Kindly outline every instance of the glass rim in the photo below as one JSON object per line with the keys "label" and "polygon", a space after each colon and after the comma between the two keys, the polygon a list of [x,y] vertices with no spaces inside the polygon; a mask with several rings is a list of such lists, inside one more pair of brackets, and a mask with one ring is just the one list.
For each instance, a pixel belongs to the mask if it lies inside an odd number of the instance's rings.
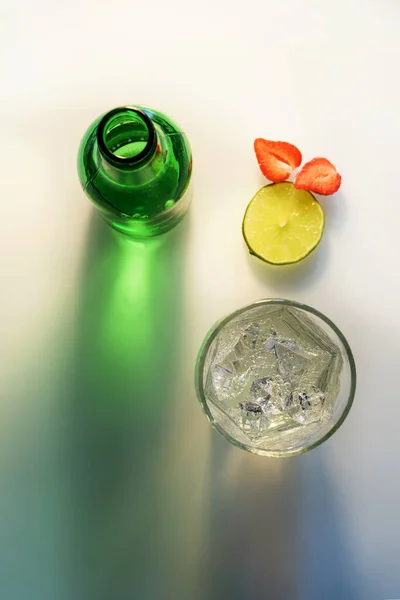
{"label": "glass rim", "polygon": [[[357,378],[355,362],[351,348],[345,336],[333,322],[321,312],[311,306],[296,301],[278,298],[259,300],[243,307],[218,320],[207,333],[202,343],[196,359],[195,372],[195,386],[197,397],[206,415],[213,427],[234,445],[251,453],[269,457],[282,458],[302,454],[322,444],[334,434],[344,422],[353,404],[356,388]],[[280,451],[266,450],[252,447],[235,439],[216,422],[208,406],[204,392],[203,375],[205,361],[212,342],[222,329],[232,320],[251,309],[268,305],[278,305],[291,306],[312,314],[327,324],[336,334],[344,347],[350,370],[350,389],[345,407],[337,422],[319,439],[303,447],[294,450]]]}

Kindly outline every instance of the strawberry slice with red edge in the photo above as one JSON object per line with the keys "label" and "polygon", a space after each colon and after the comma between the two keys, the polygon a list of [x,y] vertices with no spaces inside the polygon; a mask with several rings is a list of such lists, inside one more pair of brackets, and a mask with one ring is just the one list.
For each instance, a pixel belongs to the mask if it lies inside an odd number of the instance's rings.
{"label": "strawberry slice with red edge", "polygon": [[298,167],[301,163],[302,159],[301,153],[297,147],[287,142],[275,141],[271,141],[261,138],[257,138],[254,142],[254,149],[258,163],[262,172],[270,181],[278,183],[287,179],[290,175],[293,169]]}
{"label": "strawberry slice with red edge", "polygon": [[298,189],[302,189],[317,193],[321,195],[331,195],[338,191],[341,184],[341,176],[337,171],[334,165],[329,160],[322,158],[315,158],[304,165],[300,172],[297,175],[294,182],[294,186]]}

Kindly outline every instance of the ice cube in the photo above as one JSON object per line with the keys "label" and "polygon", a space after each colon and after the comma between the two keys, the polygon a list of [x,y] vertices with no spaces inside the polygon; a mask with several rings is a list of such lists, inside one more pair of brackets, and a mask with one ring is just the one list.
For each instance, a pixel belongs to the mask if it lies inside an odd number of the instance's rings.
{"label": "ice cube", "polygon": [[276,415],[282,413],[286,407],[287,400],[290,394],[290,388],[289,384],[285,383],[281,377],[278,376],[274,377],[264,377],[253,381],[250,391],[248,400],[250,403],[259,405],[262,412],[266,415]]}
{"label": "ice cube", "polygon": [[254,434],[258,435],[261,431],[263,413],[261,407],[257,402],[246,401],[239,404],[241,410],[241,414],[242,428],[245,432]]}
{"label": "ice cube", "polygon": [[304,425],[319,421],[321,419],[323,407],[325,400],[325,394],[316,387],[312,386],[308,388],[296,389],[291,395],[288,404],[288,414],[298,423]]}
{"label": "ice cube", "polygon": [[274,349],[276,341],[274,338],[270,338],[265,342],[264,349],[266,350],[270,350]]}
{"label": "ice cube", "polygon": [[212,381],[214,387],[217,394],[224,394],[229,393],[233,383],[234,373],[233,368],[229,368],[229,366],[217,365],[212,367],[211,373]]}
{"label": "ice cube", "polygon": [[250,323],[246,328],[243,333],[241,340],[240,340],[246,348],[253,351],[256,347],[257,342],[260,331],[260,327],[259,323]]}
{"label": "ice cube", "polygon": [[234,373],[237,377],[245,377],[250,369],[252,368],[253,362],[253,351],[257,342],[257,338],[259,330],[258,324],[252,324],[245,329],[245,330],[238,340],[233,349],[224,359],[224,364],[229,363],[232,365]]}
{"label": "ice cube", "polygon": [[278,362],[278,371],[282,377],[293,380],[293,377],[299,377],[306,370],[310,363],[310,358],[303,352],[298,351],[296,345],[292,343],[276,342],[274,346],[275,355]]}
{"label": "ice cube", "polygon": [[246,355],[242,355],[234,349],[223,361],[212,366],[210,370],[211,374],[212,387],[216,396],[216,400],[221,404],[225,406],[237,406],[239,398],[246,393],[246,388],[250,383],[250,379],[252,367],[252,362]]}

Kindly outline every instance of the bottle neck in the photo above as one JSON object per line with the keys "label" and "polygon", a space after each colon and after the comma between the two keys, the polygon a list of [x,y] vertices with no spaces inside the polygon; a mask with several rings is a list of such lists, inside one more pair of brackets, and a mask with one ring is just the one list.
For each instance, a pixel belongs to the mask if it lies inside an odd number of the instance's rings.
{"label": "bottle neck", "polygon": [[96,135],[97,141],[99,161],[109,177],[116,182],[126,185],[137,183],[144,183],[153,178],[163,162],[163,155],[166,149],[163,138],[156,129],[152,121],[146,113],[140,109],[128,106],[115,109],[107,113],[101,120],[98,126]]}

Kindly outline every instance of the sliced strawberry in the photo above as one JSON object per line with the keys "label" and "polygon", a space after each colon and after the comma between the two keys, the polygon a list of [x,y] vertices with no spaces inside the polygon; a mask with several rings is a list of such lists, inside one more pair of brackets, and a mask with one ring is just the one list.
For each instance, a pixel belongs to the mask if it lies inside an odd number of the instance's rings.
{"label": "sliced strawberry", "polygon": [[341,176],[331,162],[324,158],[315,158],[304,165],[300,172],[297,175],[294,182],[294,186],[298,189],[303,189],[323,195],[330,195],[335,193],[339,188],[341,184]]}
{"label": "sliced strawberry", "polygon": [[291,175],[292,169],[287,163],[279,159],[274,155],[269,153],[265,153],[261,159],[258,155],[257,157],[259,164],[261,170],[264,176],[271,181],[276,183],[284,181]]}
{"label": "sliced strawberry", "polygon": [[302,157],[300,152],[296,146],[286,142],[275,142],[259,138],[254,141],[254,147],[258,163],[263,174],[270,180],[274,182],[279,182],[283,181],[289,177],[293,169],[297,167],[301,164]]}

